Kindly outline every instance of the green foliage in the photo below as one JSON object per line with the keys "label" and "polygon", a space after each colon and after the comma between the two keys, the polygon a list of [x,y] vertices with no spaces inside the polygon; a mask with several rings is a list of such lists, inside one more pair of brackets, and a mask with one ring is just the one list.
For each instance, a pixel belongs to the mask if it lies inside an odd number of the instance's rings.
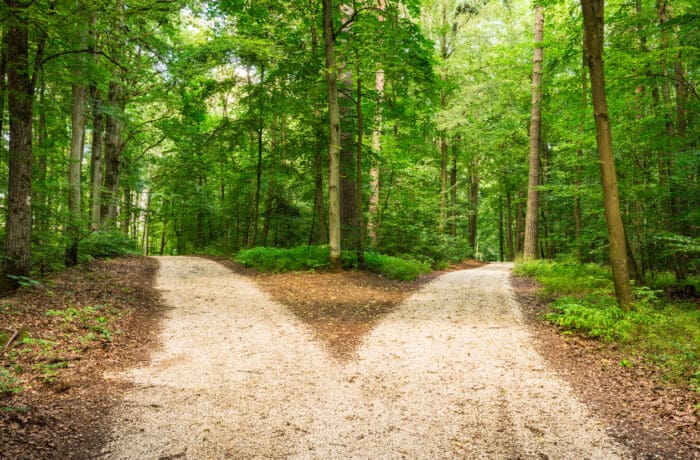
{"label": "green foliage", "polygon": [[533,261],[518,264],[514,272],[519,275],[535,277],[543,286],[543,291],[547,296],[557,298],[549,305],[550,310],[546,315],[547,320],[567,330],[575,330],[589,336],[617,343],[628,353],[660,367],[669,380],[691,384],[700,392],[700,310],[692,303],[671,303],[661,298],[661,292],[642,286],[635,289],[635,302],[633,311],[625,313],[619,308],[613,295],[607,270],[599,266],[590,264],[577,267],[572,262]]}
{"label": "green foliage", "polygon": [[7,394],[11,394],[19,392],[22,390],[19,379],[8,369],[4,367],[0,367],[0,395]]}
{"label": "green foliage", "polygon": [[[241,251],[235,256],[235,261],[247,267],[254,268],[259,271],[276,273],[283,272],[327,269],[329,265],[329,246],[300,246],[289,249],[284,249],[264,247],[253,248]],[[365,252],[365,268],[370,271],[384,275],[391,279],[404,280],[411,280],[430,270],[427,264],[408,259],[389,256],[371,252]],[[357,257],[355,252],[343,251],[342,256],[343,266],[347,268],[357,268]]]}
{"label": "green foliage", "polygon": [[136,253],[138,248],[137,243],[119,232],[115,231],[100,231],[91,233],[87,238],[80,241],[79,250],[80,256],[83,260],[96,259],[102,259],[126,255]]}
{"label": "green foliage", "polygon": [[593,290],[612,291],[612,283],[609,270],[605,267],[594,264],[581,264],[571,259],[565,259],[559,262],[547,260],[536,260],[517,263],[514,271],[515,275],[533,277],[543,285],[542,295],[579,295]]}
{"label": "green foliage", "polygon": [[284,249],[265,247],[258,247],[240,251],[235,257],[235,261],[247,267],[251,267],[262,272],[286,272],[293,271],[314,270],[328,268],[329,264],[329,248],[326,246],[300,246],[289,249]]}
{"label": "green foliage", "polygon": [[430,268],[428,264],[407,259],[384,255],[372,252],[365,253],[365,268],[373,272],[379,273],[384,275],[391,279],[406,281],[414,280],[422,274],[429,272]]}
{"label": "green foliage", "polygon": [[50,309],[45,312],[46,316],[59,317],[63,319],[64,326],[75,324],[81,328],[90,331],[93,338],[95,333],[99,334],[102,339],[109,341],[112,337],[112,333],[109,327],[111,319],[107,313],[101,311],[106,305],[100,305],[98,306],[86,306],[81,308],[69,307],[63,310],[58,310]]}

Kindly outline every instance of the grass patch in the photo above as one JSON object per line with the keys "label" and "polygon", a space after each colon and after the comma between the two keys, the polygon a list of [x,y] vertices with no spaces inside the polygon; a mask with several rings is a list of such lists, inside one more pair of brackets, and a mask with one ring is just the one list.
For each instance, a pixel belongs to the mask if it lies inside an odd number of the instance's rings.
{"label": "grass patch", "polygon": [[572,261],[555,262],[538,260],[518,263],[514,271],[516,275],[532,277],[542,284],[542,293],[553,300],[545,319],[570,331],[577,331],[591,337],[619,344],[625,352],[642,360],[660,367],[669,381],[680,384],[688,384],[700,393],[700,310],[693,302],[672,302],[662,296],[661,292],[644,287],[635,288],[635,302],[632,311],[625,313],[619,307],[614,295],[610,274],[607,268],[589,264],[577,264]]}
{"label": "grass patch", "polygon": [[[247,267],[253,268],[261,272],[271,272],[275,273],[297,271],[320,270],[329,268],[329,246],[300,246],[289,249],[284,249],[264,247],[258,247],[241,251],[235,256],[235,261]],[[365,269],[384,275],[391,279],[408,281],[414,279],[430,270],[427,264],[408,259],[388,256],[372,252],[365,252]],[[342,263],[345,268],[357,268],[357,259],[355,253],[343,251],[342,256]]]}

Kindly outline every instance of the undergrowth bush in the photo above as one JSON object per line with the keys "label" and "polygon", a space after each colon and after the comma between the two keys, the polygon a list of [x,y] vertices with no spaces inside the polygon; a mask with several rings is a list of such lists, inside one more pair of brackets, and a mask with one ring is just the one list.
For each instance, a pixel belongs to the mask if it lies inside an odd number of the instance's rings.
{"label": "undergrowth bush", "polygon": [[120,256],[128,254],[136,253],[138,249],[137,243],[121,233],[117,231],[98,231],[90,234],[79,243],[79,255],[82,260],[98,259],[102,259]]}
{"label": "undergrowth bush", "polygon": [[634,308],[629,312],[622,312],[615,298],[608,268],[590,264],[578,265],[569,260],[564,262],[532,261],[517,264],[514,271],[516,275],[533,277],[541,283],[543,296],[556,299],[549,304],[550,310],[546,315],[547,320],[568,330],[576,330],[588,336],[619,344],[624,351],[644,361],[653,363],[661,368],[668,379],[680,383],[688,383],[700,392],[700,311],[694,303],[671,303],[663,298],[660,292],[642,286],[634,289],[635,299]]}
{"label": "undergrowth bush", "polygon": [[[258,247],[241,251],[235,256],[235,261],[245,266],[250,267],[262,272],[281,272],[329,269],[329,246],[300,246],[294,248],[284,249],[265,247]],[[384,275],[391,279],[404,280],[411,280],[429,271],[429,265],[412,260],[396,257],[388,256],[372,252],[365,252],[365,269]],[[342,263],[345,268],[358,268],[356,253],[349,251],[342,251]]]}

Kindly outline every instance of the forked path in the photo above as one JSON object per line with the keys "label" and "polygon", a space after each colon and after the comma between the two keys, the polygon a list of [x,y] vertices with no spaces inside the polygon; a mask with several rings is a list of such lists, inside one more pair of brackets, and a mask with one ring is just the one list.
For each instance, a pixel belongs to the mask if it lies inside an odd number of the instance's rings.
{"label": "forked path", "polygon": [[199,258],[163,257],[157,283],[170,309],[161,332],[162,348],[153,355],[149,365],[115,376],[134,384],[121,406],[114,410],[112,437],[103,458],[134,459],[185,458],[189,459],[278,458],[358,459],[519,458],[627,458],[631,455],[605,435],[604,428],[534,350],[509,286],[507,264],[491,264],[477,269],[447,273],[429,284],[388,315],[367,335],[354,360],[342,363],[330,357],[308,328],[280,304],[274,302],[243,277],[214,262]]}

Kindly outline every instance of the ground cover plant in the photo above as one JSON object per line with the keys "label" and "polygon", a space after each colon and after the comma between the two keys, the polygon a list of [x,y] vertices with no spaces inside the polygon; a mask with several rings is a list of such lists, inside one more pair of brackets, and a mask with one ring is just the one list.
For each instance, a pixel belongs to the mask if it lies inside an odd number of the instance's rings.
{"label": "ground cover plant", "polygon": [[549,300],[549,311],[544,315],[547,320],[561,327],[566,334],[576,332],[619,345],[630,357],[619,362],[620,366],[632,366],[638,364],[651,364],[659,367],[668,381],[677,384],[690,386],[700,393],[700,309],[695,299],[677,299],[666,296],[663,291],[641,286],[635,288],[634,308],[628,312],[622,312],[615,299],[610,275],[607,268],[593,264],[580,264],[572,260],[556,261],[539,260],[518,263],[514,271],[516,275],[535,278],[542,286],[540,294]]}
{"label": "ground cover plant", "polygon": [[[289,249],[285,249],[266,247],[258,247],[240,251],[235,257],[235,261],[247,267],[253,268],[261,272],[268,272],[277,273],[310,270],[321,270],[329,268],[329,246],[300,246]],[[386,276],[391,279],[407,281],[414,280],[422,274],[429,272],[430,268],[428,264],[408,259],[385,255],[373,252],[366,252],[364,264],[360,268]],[[358,268],[357,258],[355,253],[347,251],[342,254],[343,267],[348,268]]]}

